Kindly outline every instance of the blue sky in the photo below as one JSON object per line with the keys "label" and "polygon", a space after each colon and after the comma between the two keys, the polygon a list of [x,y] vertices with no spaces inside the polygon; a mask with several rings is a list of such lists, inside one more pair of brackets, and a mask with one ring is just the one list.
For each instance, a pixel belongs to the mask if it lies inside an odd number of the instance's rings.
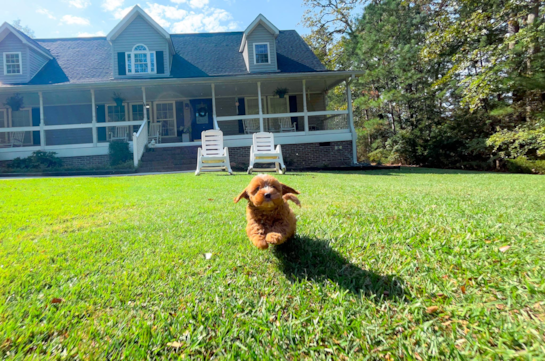
{"label": "blue sky", "polygon": [[120,20],[132,6],[138,4],[162,26],[171,33],[234,31],[243,31],[260,12],[281,30],[296,29],[301,35],[310,32],[299,23],[305,10],[301,0],[153,0],[148,1],[142,0],[0,0],[0,23],[21,19],[22,24],[30,27],[35,32],[36,38],[91,36],[102,36],[107,34]]}

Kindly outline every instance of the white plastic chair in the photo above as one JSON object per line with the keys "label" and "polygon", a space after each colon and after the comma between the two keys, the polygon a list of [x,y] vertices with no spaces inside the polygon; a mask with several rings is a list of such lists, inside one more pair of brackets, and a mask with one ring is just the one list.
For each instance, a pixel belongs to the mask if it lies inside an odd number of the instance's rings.
{"label": "white plastic chair", "polygon": [[253,134],[253,143],[250,152],[250,163],[247,173],[252,174],[255,163],[275,163],[275,168],[259,168],[259,171],[275,171],[280,174],[285,174],[286,170],[284,163],[280,144],[274,147],[274,137],[273,133],[263,132]]}
{"label": "white plastic chair", "polygon": [[243,119],[244,134],[251,134],[256,133],[260,131],[260,127],[259,120],[257,119]]}
{"label": "white plastic chair", "polygon": [[149,125],[148,142],[152,142],[150,141],[155,140],[156,145],[157,144],[161,143],[162,131],[162,124],[160,123],[152,123]]}
{"label": "white plastic chair", "polygon": [[296,127],[297,123],[292,123],[290,118],[285,117],[283,118],[279,118],[280,130],[280,132],[295,132],[297,131]]}
{"label": "white plastic chair", "polygon": [[12,132],[10,136],[11,139],[10,140],[11,147],[22,147],[24,143],[25,132],[23,131],[19,131],[15,132]]}
{"label": "white plastic chair", "polygon": [[128,141],[130,132],[129,130],[129,126],[117,126],[115,127],[114,128],[114,132],[109,132],[109,141],[115,141],[119,140]]}
{"label": "white plastic chair", "polygon": [[228,148],[223,146],[223,132],[220,130],[208,130],[201,133],[202,148],[198,148],[197,168],[195,174],[197,176],[202,172],[227,171],[231,176],[232,170],[230,165]]}

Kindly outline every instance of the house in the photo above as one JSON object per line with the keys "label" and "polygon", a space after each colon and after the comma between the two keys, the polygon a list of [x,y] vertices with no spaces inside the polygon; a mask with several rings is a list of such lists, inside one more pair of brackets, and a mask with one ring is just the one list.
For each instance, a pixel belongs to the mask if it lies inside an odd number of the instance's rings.
{"label": "house", "polygon": [[[351,71],[327,71],[296,31],[281,31],[261,14],[242,32],[191,34],[169,34],[139,7],[135,6],[106,37],[45,39],[32,39],[5,22],[0,28],[0,164],[5,166],[8,161],[18,157],[25,157],[37,150],[56,152],[68,166],[98,166],[108,163],[108,142],[118,138],[127,138],[134,155],[134,161],[146,170],[170,170],[193,166],[202,131],[215,128],[223,131],[225,144],[230,148],[231,161],[240,164],[248,163],[252,134],[259,131],[274,131],[276,143],[281,144],[288,166],[307,167],[350,164],[356,160],[356,134],[353,125],[349,81],[359,73]],[[327,109],[327,91],[340,88],[346,92],[346,109],[336,110]],[[19,109],[7,105],[16,96],[22,98],[23,106]],[[154,152],[145,152],[146,146],[154,148]]]}

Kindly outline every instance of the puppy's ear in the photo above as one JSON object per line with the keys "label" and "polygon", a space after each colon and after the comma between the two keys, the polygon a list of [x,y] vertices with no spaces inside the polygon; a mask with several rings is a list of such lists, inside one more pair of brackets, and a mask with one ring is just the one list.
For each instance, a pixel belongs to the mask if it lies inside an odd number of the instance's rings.
{"label": "puppy's ear", "polygon": [[293,202],[300,207],[301,207],[301,204],[298,198],[293,194],[290,193],[285,195],[284,194],[283,198],[285,201],[289,201],[288,200]]}
{"label": "puppy's ear", "polygon": [[280,183],[282,187],[282,194],[286,194],[290,193],[295,194],[301,194],[298,191],[284,184]]}
{"label": "puppy's ear", "polygon": [[249,197],[246,189],[245,189],[234,199],[234,203],[238,203],[242,198],[249,199]]}

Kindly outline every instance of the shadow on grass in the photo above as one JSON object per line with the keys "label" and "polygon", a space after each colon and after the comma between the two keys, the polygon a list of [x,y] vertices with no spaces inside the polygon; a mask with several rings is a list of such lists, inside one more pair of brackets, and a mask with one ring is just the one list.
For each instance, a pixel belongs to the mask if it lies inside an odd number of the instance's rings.
{"label": "shadow on grass", "polygon": [[331,248],[327,241],[303,236],[297,236],[283,245],[275,247],[273,252],[280,262],[280,268],[290,281],[308,280],[312,282],[324,284],[328,282],[332,282],[354,294],[362,294],[369,298],[377,300],[384,299],[406,300],[405,287],[404,281],[395,275],[382,275],[361,268],[353,264],[338,252]]}

